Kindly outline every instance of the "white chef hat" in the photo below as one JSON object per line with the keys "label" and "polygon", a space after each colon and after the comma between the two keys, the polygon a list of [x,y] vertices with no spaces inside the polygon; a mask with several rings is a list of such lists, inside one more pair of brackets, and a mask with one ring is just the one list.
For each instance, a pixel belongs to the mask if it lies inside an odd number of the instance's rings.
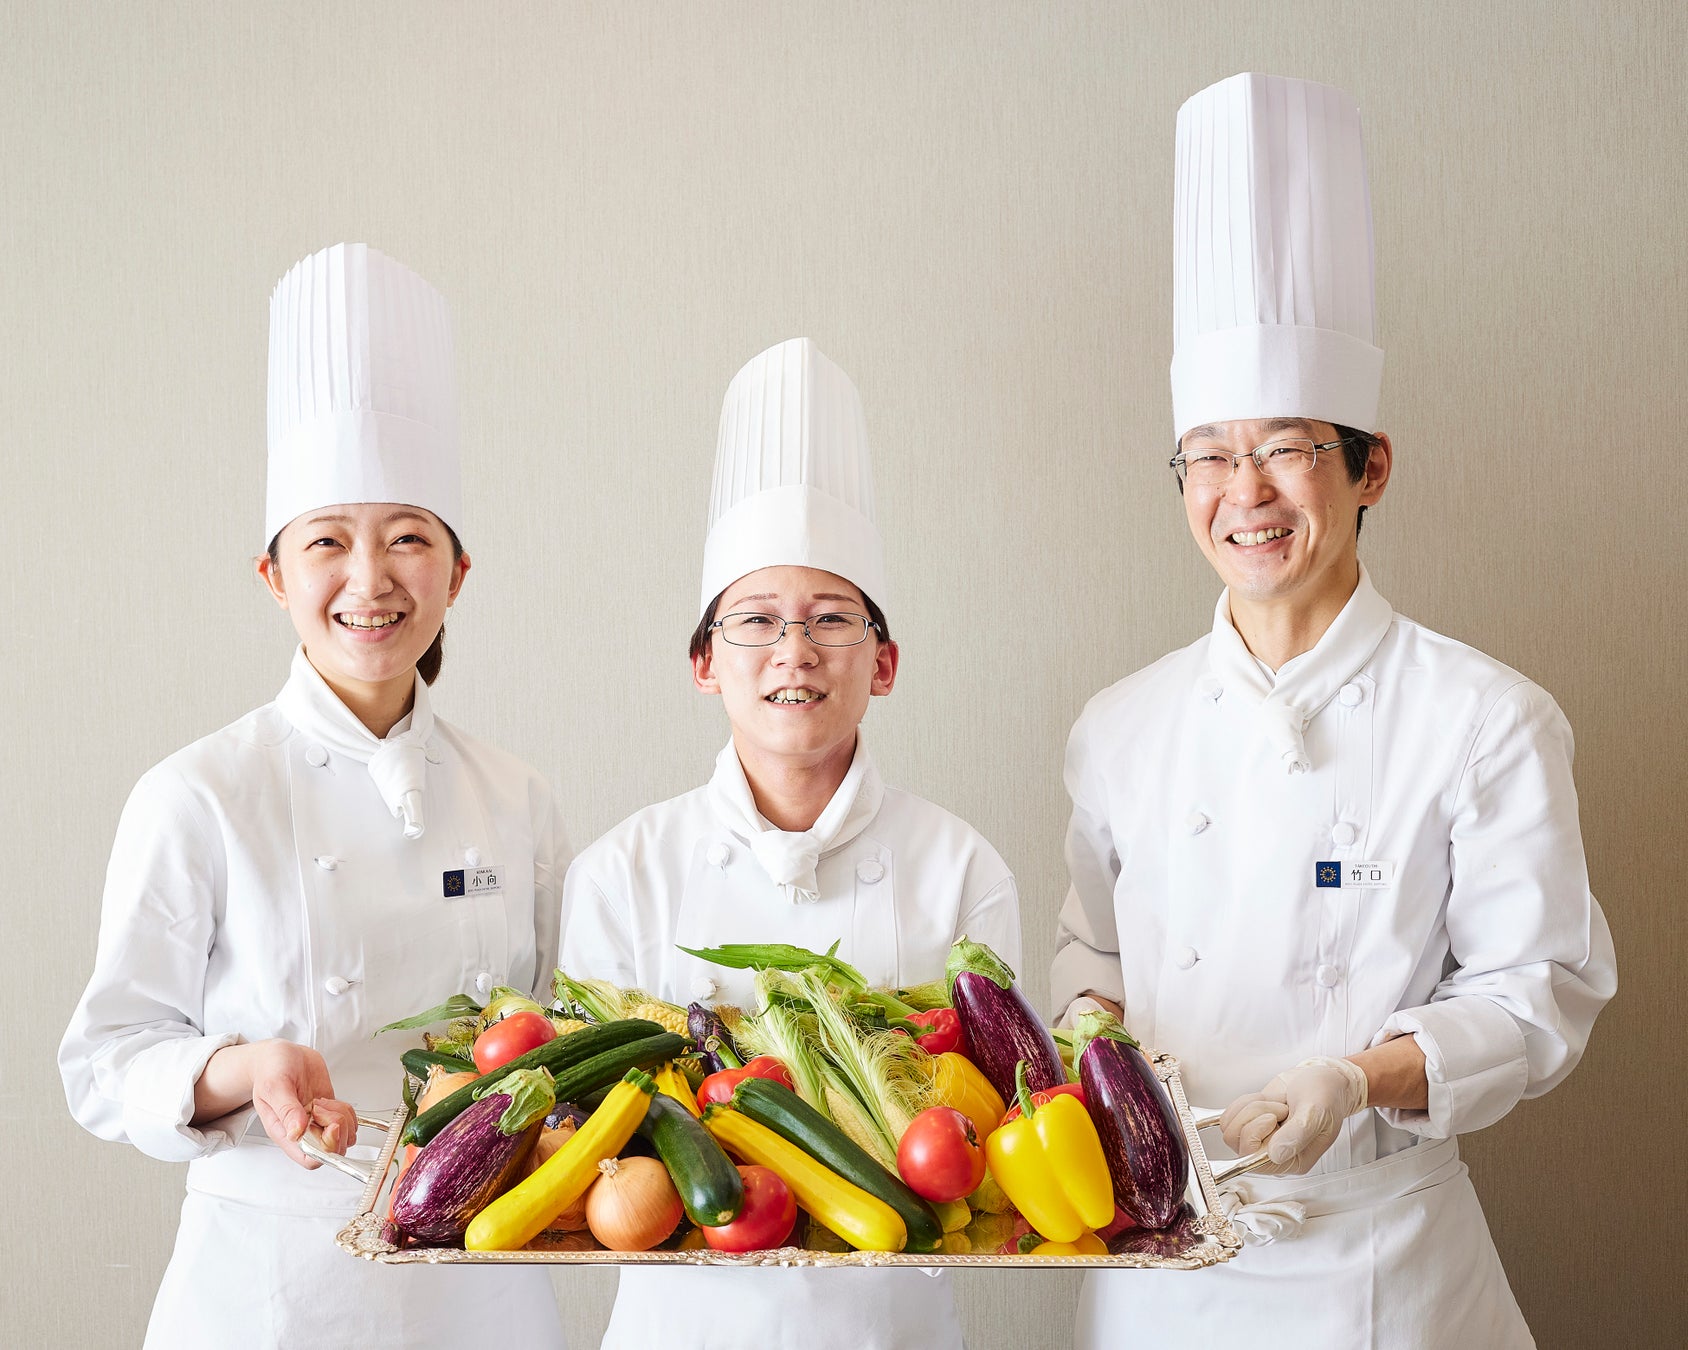
{"label": "white chef hat", "polygon": [[338,244],[304,258],[283,276],[271,297],[268,390],[268,467],[265,544],[297,516],[325,506],[369,502],[393,502],[428,509],[461,536],[461,492],[453,351],[447,306],[441,294],[414,272],[365,244]]}
{"label": "white chef hat", "polygon": [[849,580],[883,609],[886,602],[883,543],[874,518],[874,498],[864,410],[852,380],[804,337],[774,345],[748,362],[731,381],[722,408],[705,550],[700,615],[733,581],[767,566],[796,565],[828,571]]}
{"label": "white chef hat", "polygon": [[1358,107],[1338,89],[1305,81],[1245,72],[1199,91],[1180,108],[1176,124],[1173,403],[1177,438],[1198,424],[1271,417],[1301,417],[1375,431],[1384,355],[1375,344],[1375,292],[1372,226]]}

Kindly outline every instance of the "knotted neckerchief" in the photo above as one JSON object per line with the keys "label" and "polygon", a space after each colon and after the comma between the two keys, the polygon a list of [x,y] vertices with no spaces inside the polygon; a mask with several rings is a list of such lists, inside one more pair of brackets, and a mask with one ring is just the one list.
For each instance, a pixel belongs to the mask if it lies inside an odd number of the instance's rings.
{"label": "knotted neckerchief", "polygon": [[717,817],[733,833],[745,841],[764,870],[793,903],[813,902],[820,896],[816,869],[821,856],[853,840],[876,815],[883,797],[884,784],[859,734],[851,766],[829,803],[808,831],[784,832],[772,826],[755,807],[754,797],[732,741],[719,753],[707,793]]}
{"label": "knotted neckerchief", "polygon": [[427,763],[426,744],[433,731],[434,721],[425,681],[416,675],[413,711],[384,739],[377,739],[350,711],[316,671],[300,645],[294,656],[289,679],[275,703],[294,728],[331,751],[366,765],[383,801],[394,816],[402,819],[406,838],[419,838],[424,832],[423,796]]}
{"label": "knotted neckerchief", "polygon": [[1231,619],[1228,589],[1222,593],[1216,607],[1209,656],[1210,669],[1227,691],[1258,706],[1260,723],[1270,745],[1291,774],[1310,771],[1311,766],[1302,735],[1307,724],[1370,659],[1386,635],[1393,620],[1393,607],[1375,591],[1362,564],[1357,589],[1313,649],[1286,663],[1273,680],[1249,652]]}

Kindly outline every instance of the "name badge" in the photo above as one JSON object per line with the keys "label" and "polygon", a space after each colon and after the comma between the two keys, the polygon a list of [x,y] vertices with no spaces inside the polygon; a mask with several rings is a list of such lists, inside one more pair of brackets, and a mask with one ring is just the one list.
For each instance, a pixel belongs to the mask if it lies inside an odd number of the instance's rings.
{"label": "name badge", "polygon": [[1315,886],[1319,888],[1384,889],[1392,884],[1395,864],[1391,861],[1367,861],[1345,862],[1328,860],[1315,863]]}
{"label": "name badge", "polygon": [[449,899],[498,893],[501,889],[502,866],[494,865],[448,871],[443,873],[443,896]]}

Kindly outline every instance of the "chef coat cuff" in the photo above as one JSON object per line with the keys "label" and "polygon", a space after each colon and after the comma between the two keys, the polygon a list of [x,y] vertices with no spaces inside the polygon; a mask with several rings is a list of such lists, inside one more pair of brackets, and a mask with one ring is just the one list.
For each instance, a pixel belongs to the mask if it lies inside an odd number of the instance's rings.
{"label": "chef coat cuff", "polygon": [[176,1037],[153,1045],[131,1062],[126,1073],[123,1111],[124,1133],[128,1140],[147,1155],[169,1162],[191,1161],[234,1145],[246,1131],[254,1114],[250,1104],[197,1127],[191,1123],[194,1112],[194,1087],[214,1053],[243,1039],[235,1033],[216,1036]]}
{"label": "chef coat cuff", "polygon": [[1123,1006],[1125,1000],[1119,953],[1099,951],[1074,938],[1059,949],[1052,962],[1050,982],[1053,1006],[1061,1025],[1068,1025],[1068,1016],[1076,1018],[1077,1012],[1069,1006],[1088,992],[1092,991]]}
{"label": "chef coat cuff", "polygon": [[1370,1042],[1374,1046],[1400,1035],[1412,1035],[1426,1057],[1428,1109],[1376,1108],[1388,1124],[1426,1138],[1443,1138],[1485,1127],[1502,1118],[1521,1098],[1529,1080],[1524,1037],[1519,1025],[1498,1003],[1480,996],[1461,996],[1394,1013]]}

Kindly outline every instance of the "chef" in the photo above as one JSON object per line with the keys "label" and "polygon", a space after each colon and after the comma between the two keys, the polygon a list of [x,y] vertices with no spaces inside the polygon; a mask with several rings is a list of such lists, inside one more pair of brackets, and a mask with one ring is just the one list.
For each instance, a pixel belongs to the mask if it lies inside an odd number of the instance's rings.
{"label": "chef", "polygon": [[451,339],[445,300],[423,278],[365,245],[338,245],[301,260],[279,283],[270,303],[268,496],[260,576],[301,639],[277,699],[168,758],[142,777],[122,811],[107,877],[94,972],[58,1052],[71,1113],[92,1133],[189,1168],[177,1241],[149,1322],[148,1347],[453,1346],[483,1341],[489,1326],[522,1347],[562,1345],[555,1299],[544,1270],[382,1267],[340,1252],[334,1234],[356,1212],[360,1185],[305,1158],[297,1142],[309,1125],[337,1152],[356,1146],[352,1108],[388,1113],[398,1105],[404,1034],[375,1035],[383,1025],[461,992],[484,996],[496,985],[548,988],[567,851],[548,787],[534,771],[434,716],[428,686],[441,667],[444,620],[466,577]]}
{"label": "chef", "polygon": [[[793,339],[755,356],[730,382],[721,418],[697,627],[690,645],[693,682],[701,692],[720,698],[732,731],[705,786],[636,813],[580,854],[566,876],[563,968],[650,990],[665,999],[756,1006],[751,972],[722,969],[678,950],[735,942],[788,942],[823,952],[833,945],[876,986],[905,986],[941,977],[949,947],[961,934],[989,944],[1013,966],[1021,958],[1015,880],[991,844],[948,811],[884,783],[858,729],[871,698],[891,694],[900,658],[883,609],[888,594],[861,401],[850,379],[807,339]],[[914,1350],[961,1345],[948,1278],[907,1269],[627,1269],[623,1270],[605,1347],[909,1347]]]}
{"label": "chef", "polygon": [[1224,583],[1209,634],[1095,696],[1071,732],[1064,772],[1073,807],[1067,847],[1072,886],[1060,919],[1051,991],[1067,1018],[1094,1002],[1113,1005],[1143,1042],[1179,1055],[1192,1101],[1225,1104],[1224,1143],[1239,1153],[1269,1149],[1268,1174],[1244,1177],[1225,1202],[1249,1245],[1235,1262],[1196,1276],[1172,1272],[1109,1273],[1086,1281],[1078,1317],[1078,1345],[1191,1344],[1222,1334],[1265,1347],[1424,1350],[1531,1346],[1456,1143],[1563,1080],[1580,1058],[1596,1014],[1616,988],[1612,939],[1588,883],[1571,772],[1572,733],[1553,699],[1522,675],[1393,611],[1357,558],[1360,516],[1384,495],[1393,447],[1377,427],[1382,355],[1375,345],[1371,223],[1357,109],[1338,89],[1244,73],[1194,95],[1177,115],[1174,402],[1177,482],[1196,543]]}

